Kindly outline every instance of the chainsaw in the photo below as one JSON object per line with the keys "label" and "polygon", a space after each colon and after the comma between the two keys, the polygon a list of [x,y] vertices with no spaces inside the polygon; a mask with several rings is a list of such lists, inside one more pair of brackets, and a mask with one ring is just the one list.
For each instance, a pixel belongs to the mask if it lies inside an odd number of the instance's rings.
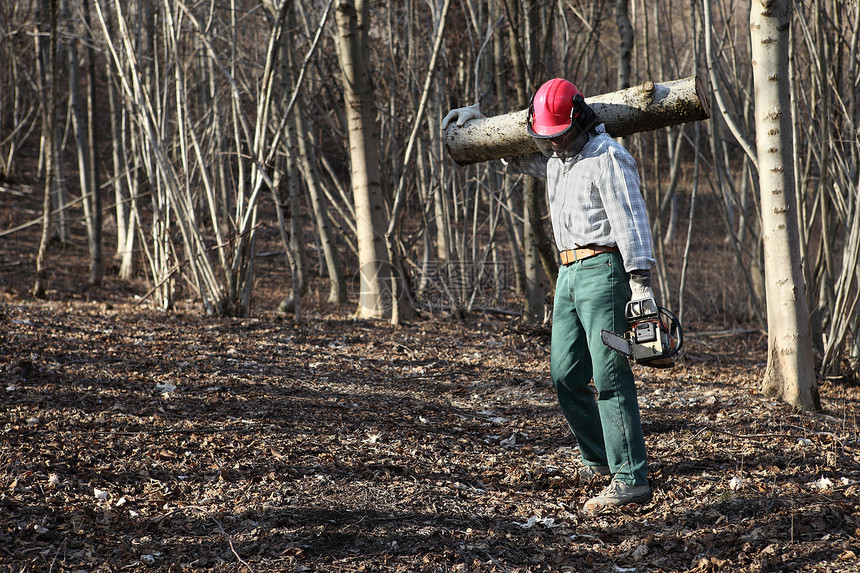
{"label": "chainsaw", "polygon": [[653,298],[630,301],[627,305],[625,313],[630,329],[622,335],[605,330],[601,332],[602,342],[613,350],[644,366],[659,368],[668,368],[674,365],[674,357],[681,349],[683,342],[683,335],[680,323],[673,313],[662,307],[658,306]]}

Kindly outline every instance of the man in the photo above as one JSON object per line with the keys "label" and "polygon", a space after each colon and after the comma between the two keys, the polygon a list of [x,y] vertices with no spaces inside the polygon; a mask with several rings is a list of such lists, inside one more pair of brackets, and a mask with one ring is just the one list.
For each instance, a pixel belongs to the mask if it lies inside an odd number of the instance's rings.
{"label": "man", "polygon": [[[528,112],[527,131],[542,153],[514,158],[507,163],[516,171],[546,179],[548,200],[557,247],[562,261],[556,285],[551,340],[551,375],[562,411],[577,440],[586,475],[612,475],[612,482],[598,495],[587,501],[582,509],[589,512],[606,507],[648,502],[653,494],[647,478],[647,458],[632,370],[627,359],[609,349],[601,342],[601,329],[619,333],[628,329],[625,308],[629,299],[657,306],[650,284],[654,262],[649,224],[635,159],[607,133],[574,84],[558,77],[543,84],[533,96]],[[452,110],[442,121],[443,130],[453,120],[459,125],[482,115],[478,105]],[[589,383],[592,379],[597,392],[596,400]]]}

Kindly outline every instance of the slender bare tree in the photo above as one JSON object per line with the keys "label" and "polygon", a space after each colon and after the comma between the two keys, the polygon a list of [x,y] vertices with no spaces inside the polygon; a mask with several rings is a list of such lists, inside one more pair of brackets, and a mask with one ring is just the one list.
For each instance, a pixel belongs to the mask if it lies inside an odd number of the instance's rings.
{"label": "slender bare tree", "polygon": [[[54,137],[56,133],[57,74],[58,68],[56,59],[57,39],[58,0],[41,1],[41,17],[47,18],[47,30],[40,24],[35,31],[37,74],[41,88],[43,100],[43,125],[45,172],[45,179],[41,235],[36,261],[36,271],[33,295],[38,298],[45,298],[47,287],[47,258],[52,222],[52,204],[56,183],[55,179],[56,171],[54,165],[57,160],[57,152]],[[47,43],[42,35],[47,32]]]}
{"label": "slender bare tree", "polygon": [[[82,199],[90,260],[89,285],[98,285],[104,276],[104,264],[102,256],[102,237],[100,204],[94,166],[97,159],[94,154],[92,119],[94,108],[92,104],[93,75],[87,72],[87,98],[82,91],[79,55],[77,47],[78,39],[74,32],[70,15],[69,0],[61,0],[60,10],[64,24],[69,76],[69,100]],[[93,51],[88,51],[91,59]]]}

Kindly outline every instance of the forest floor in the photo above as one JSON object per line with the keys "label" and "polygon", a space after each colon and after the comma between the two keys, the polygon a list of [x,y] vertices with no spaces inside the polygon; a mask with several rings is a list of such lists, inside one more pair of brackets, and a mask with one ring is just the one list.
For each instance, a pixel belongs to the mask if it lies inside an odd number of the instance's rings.
{"label": "forest floor", "polygon": [[[798,413],[758,392],[766,363],[766,336],[759,331],[708,324],[688,324],[687,355],[673,370],[635,369],[655,495],[650,503],[586,516],[578,508],[605,484],[579,479],[577,447],[558,409],[549,378],[549,328],[476,314],[466,323],[443,317],[418,319],[402,327],[351,318],[352,306],[328,307],[312,289],[300,323],[272,310],[281,296],[275,279],[260,280],[253,319],[221,319],[204,316],[191,301],[172,312],[156,311],[146,299],[146,284],[120,281],[110,274],[101,287],[84,288],[86,249],[83,239],[50,255],[55,266],[47,301],[31,299],[34,245],[14,236],[0,239],[0,569],[6,571],[600,571],[860,571],[860,447],[857,424],[860,402],[858,387],[838,380],[821,383],[822,413]],[[14,221],[0,216],[0,230]]]}

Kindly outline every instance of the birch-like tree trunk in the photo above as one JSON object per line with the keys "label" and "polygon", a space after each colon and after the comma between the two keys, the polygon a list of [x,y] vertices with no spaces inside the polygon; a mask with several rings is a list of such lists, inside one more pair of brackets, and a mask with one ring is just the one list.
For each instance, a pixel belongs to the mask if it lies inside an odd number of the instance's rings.
{"label": "birch-like tree trunk", "polygon": [[805,410],[820,409],[809,327],[809,313],[802,265],[792,151],[792,134],[788,56],[788,44],[792,2],[788,0],[752,0],[750,22],[755,96],[756,142],[759,172],[766,285],[768,328],[768,363],[762,386],[764,394],[778,396],[793,406]]}
{"label": "birch-like tree trunk", "polygon": [[89,284],[100,284],[103,278],[105,270],[103,246],[103,229],[102,194],[100,182],[99,157],[98,152],[100,139],[95,128],[99,123],[99,111],[96,102],[96,59],[95,40],[92,33],[91,0],[84,0],[82,9],[88,36],[86,49],[87,59],[87,86],[86,93],[87,115],[87,154],[89,158],[89,180],[91,187],[91,207],[92,217],[88,222],[89,228],[92,235],[91,256],[91,264],[89,280]]}
{"label": "birch-like tree trunk", "polygon": [[526,292],[525,318],[533,321],[542,322],[544,318],[544,305],[547,290],[541,265],[536,236],[535,225],[542,224],[538,213],[539,203],[537,196],[537,180],[529,176],[524,182],[523,216],[525,223],[525,229],[523,249],[524,253]]}
{"label": "birch-like tree trunk", "polygon": [[[121,99],[121,95],[117,87],[119,82],[110,58],[106,58],[105,71],[108,106],[107,110],[110,122],[110,142],[115,211],[116,237],[115,259],[121,264],[117,275],[122,279],[130,279],[134,270],[134,259],[133,255],[135,236],[137,232],[131,204],[130,183],[136,181],[129,176],[133,168],[128,160],[126,130],[126,111]],[[105,25],[109,32],[108,37],[112,37],[116,29],[113,12],[109,7],[105,11]],[[123,60],[116,64],[123,67]]]}
{"label": "birch-like tree trunk", "polygon": [[[298,320],[301,315],[301,298],[307,290],[306,258],[304,253],[303,228],[301,223],[300,177],[297,148],[297,139],[302,135],[297,133],[297,125],[294,116],[288,119],[285,128],[285,146],[287,151],[281,168],[276,170],[274,180],[276,184],[272,191],[276,206],[280,231],[290,266],[291,282],[290,293],[279,303],[278,310],[285,312],[294,312]],[[280,89],[282,97],[278,110],[280,117],[286,117],[289,112],[288,96],[297,90],[293,75],[296,68],[293,50],[293,38],[284,33],[279,40],[279,57],[281,70]],[[294,26],[294,11],[289,9],[286,16],[286,27],[291,30]],[[288,207],[289,220],[285,221],[284,205]],[[276,174],[283,169],[283,177]]]}
{"label": "birch-like tree trunk", "polygon": [[336,17],[340,47],[338,51],[343,78],[343,88],[349,134],[351,171],[359,255],[360,292],[357,316],[365,318],[383,318],[391,301],[384,300],[389,267],[384,240],[385,218],[379,169],[378,130],[375,120],[375,100],[368,62],[367,26],[369,18],[369,6],[367,0],[344,0],[337,6]]}
{"label": "birch-like tree trunk", "polygon": [[[79,53],[77,47],[78,40],[75,36],[71,27],[69,0],[62,0],[61,13],[68,38],[66,47],[68,59],[70,107],[81,194],[83,199],[84,214],[90,260],[89,285],[95,285],[101,282],[104,272],[104,266],[102,258],[100,202],[97,201],[97,187],[94,177],[93,164],[95,160],[91,143],[93,137],[90,118],[93,112],[92,97],[88,97],[85,110],[80,76]],[[92,87],[92,76],[88,81],[88,92]]]}
{"label": "birch-like tree trunk", "polygon": [[341,260],[335,244],[335,233],[331,223],[328,206],[321,188],[321,176],[317,169],[315,151],[308,139],[309,124],[306,115],[305,103],[300,95],[296,104],[295,119],[298,135],[299,163],[311,203],[323,253],[330,284],[328,299],[328,303],[339,304],[345,301],[346,293]]}
{"label": "birch-like tree trunk", "polygon": [[45,172],[45,179],[42,228],[36,262],[36,273],[32,296],[45,299],[47,287],[47,253],[50,240],[50,232],[52,224],[51,209],[55,185],[55,178],[56,145],[54,141],[55,136],[57,88],[56,84],[57,68],[56,58],[57,32],[57,0],[50,0],[41,3],[42,17],[47,17],[49,35],[46,43],[37,28],[34,40],[37,44],[36,54],[37,68],[37,76],[40,82],[43,100],[43,125]]}
{"label": "birch-like tree trunk", "polygon": [[[308,118],[306,102],[300,91],[295,98],[294,122],[297,134],[298,156],[299,167],[305,183],[313,212],[329,280],[329,289],[328,302],[339,305],[346,300],[346,291],[341,260],[335,243],[336,233],[332,227],[328,204],[322,191],[321,176],[317,167],[316,151],[310,139],[311,123]],[[321,20],[314,42],[318,40],[327,16],[329,8]],[[291,67],[296,69],[295,53],[291,50]],[[300,89],[299,85],[293,89]]]}

